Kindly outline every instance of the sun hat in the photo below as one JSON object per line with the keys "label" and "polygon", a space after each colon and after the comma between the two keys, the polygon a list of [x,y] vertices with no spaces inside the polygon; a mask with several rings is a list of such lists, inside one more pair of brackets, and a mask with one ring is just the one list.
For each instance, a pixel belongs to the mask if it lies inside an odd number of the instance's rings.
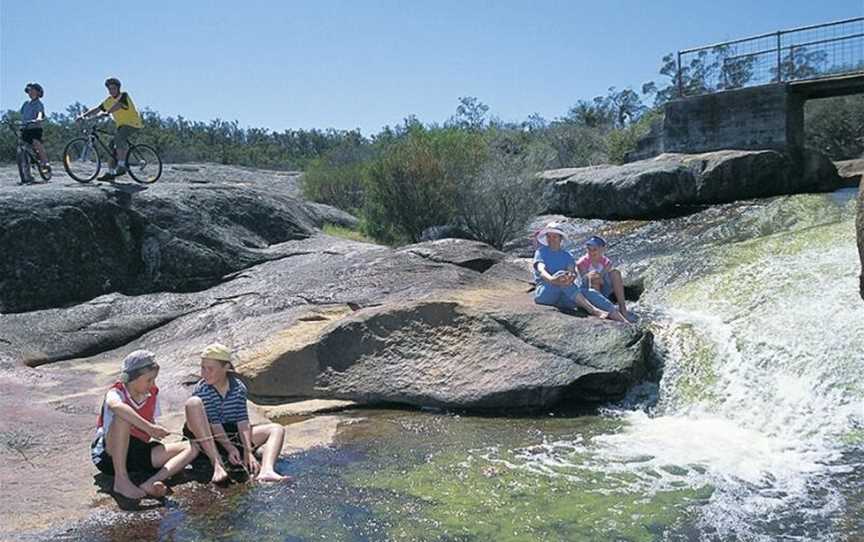
{"label": "sun hat", "polygon": [[561,224],[556,222],[550,222],[545,226],[536,234],[536,238],[537,242],[545,246],[548,246],[547,234],[552,233],[560,235],[562,238],[566,238],[566,234],[563,230]]}
{"label": "sun hat", "polygon": [[228,364],[233,370],[232,357],[232,351],[226,346],[219,343],[212,343],[203,350],[201,354],[201,359],[208,359],[220,361]]}
{"label": "sun hat", "polygon": [[607,246],[607,242],[601,237],[595,235],[589,238],[586,242],[586,246],[591,246],[596,247],[603,248]]}
{"label": "sun hat", "polygon": [[154,353],[148,350],[136,350],[127,355],[123,361],[123,366],[121,374],[121,381],[127,383],[132,381],[145,372],[154,368],[158,369],[158,365]]}

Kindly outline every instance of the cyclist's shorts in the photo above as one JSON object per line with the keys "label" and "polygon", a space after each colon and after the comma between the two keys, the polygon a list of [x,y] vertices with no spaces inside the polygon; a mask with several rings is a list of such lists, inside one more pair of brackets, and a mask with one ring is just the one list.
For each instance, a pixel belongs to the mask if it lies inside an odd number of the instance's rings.
{"label": "cyclist's shorts", "polygon": [[28,128],[21,131],[21,136],[24,142],[31,144],[35,141],[42,141],[43,135],[43,128]]}
{"label": "cyclist's shorts", "polygon": [[129,138],[139,129],[128,125],[123,125],[117,127],[114,143],[115,148],[120,149],[128,149],[129,145]]}

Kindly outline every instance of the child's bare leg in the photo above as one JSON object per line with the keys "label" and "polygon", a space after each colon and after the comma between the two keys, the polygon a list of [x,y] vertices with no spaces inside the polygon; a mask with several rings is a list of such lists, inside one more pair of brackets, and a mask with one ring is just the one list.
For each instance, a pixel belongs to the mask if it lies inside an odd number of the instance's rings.
{"label": "child's bare leg", "polygon": [[261,468],[256,478],[258,481],[273,482],[277,482],[289,479],[290,478],[279,474],[275,471],[275,463],[283,447],[285,432],[283,426],[271,423],[259,426],[253,426],[252,431],[252,441],[255,446],[260,446],[261,460]]}
{"label": "child's bare leg", "polygon": [[44,146],[41,141],[34,140],[32,145],[40,161],[40,164],[43,165],[48,162],[47,158],[47,154],[45,150]]}
{"label": "child's bare leg", "polygon": [[223,482],[227,480],[228,476],[218,452],[206,414],[203,403],[200,398],[193,396],[188,399],[185,405],[186,418],[187,424],[192,432],[199,440],[195,443],[204,453],[210,460],[213,466],[214,470],[213,476],[211,481],[217,483]]}
{"label": "child's bare leg", "polygon": [[625,319],[629,316],[626,306],[626,302],[624,294],[624,289],[622,276],[619,270],[615,269],[609,273],[613,287],[613,291],[615,295],[618,306],[621,313]]}
{"label": "child's bare leg", "polygon": [[117,493],[129,499],[140,499],[145,497],[146,493],[130,481],[126,466],[129,445],[130,433],[130,424],[116,416],[106,436],[106,450],[111,457],[115,473],[114,477],[113,490]]}
{"label": "child's bare leg", "polygon": [[167,487],[162,482],[179,472],[197,456],[198,448],[187,442],[178,442],[154,447],[151,453],[151,462],[156,467],[160,467],[159,471],[139,486],[151,496],[160,497],[164,496],[167,491]]}
{"label": "child's bare leg", "polygon": [[590,315],[595,316],[599,318],[604,319],[608,318],[609,314],[599,309],[589,302],[581,292],[576,294],[575,300],[576,304],[580,307],[587,311]]}

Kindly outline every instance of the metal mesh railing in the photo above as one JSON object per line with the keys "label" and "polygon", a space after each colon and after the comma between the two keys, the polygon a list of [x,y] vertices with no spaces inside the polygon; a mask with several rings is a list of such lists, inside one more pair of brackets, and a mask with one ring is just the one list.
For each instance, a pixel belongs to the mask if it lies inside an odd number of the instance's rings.
{"label": "metal mesh railing", "polygon": [[678,96],[682,97],[772,83],[782,83],[859,72],[864,72],[864,16],[845,20],[770,33],[682,51],[678,51],[675,77]]}

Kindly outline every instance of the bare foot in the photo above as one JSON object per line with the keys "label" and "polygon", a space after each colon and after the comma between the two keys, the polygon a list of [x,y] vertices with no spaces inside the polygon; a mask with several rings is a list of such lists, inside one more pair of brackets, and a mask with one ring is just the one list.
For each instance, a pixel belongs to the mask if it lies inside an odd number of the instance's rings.
{"label": "bare foot", "polygon": [[594,315],[600,319],[608,319],[610,315],[607,312],[598,310]]}
{"label": "bare foot", "polygon": [[220,465],[218,464],[214,466],[214,472],[210,482],[217,483],[217,484],[226,482],[229,478],[227,471]]}
{"label": "bare foot", "polygon": [[281,475],[274,471],[264,471],[262,470],[255,479],[260,482],[289,482],[294,479],[289,476]]}
{"label": "bare foot", "polygon": [[630,324],[629,320],[628,320],[624,317],[620,311],[616,310],[613,310],[609,315],[609,319],[625,323]]}
{"label": "bare foot", "polygon": [[153,482],[145,482],[139,487],[146,492],[150,496],[156,498],[162,498],[167,494],[168,490],[167,486],[163,482],[159,481]]}
{"label": "bare foot", "polygon": [[141,499],[147,496],[145,491],[131,483],[131,481],[127,479],[123,480],[115,478],[113,489],[114,492],[128,499],[135,500]]}

